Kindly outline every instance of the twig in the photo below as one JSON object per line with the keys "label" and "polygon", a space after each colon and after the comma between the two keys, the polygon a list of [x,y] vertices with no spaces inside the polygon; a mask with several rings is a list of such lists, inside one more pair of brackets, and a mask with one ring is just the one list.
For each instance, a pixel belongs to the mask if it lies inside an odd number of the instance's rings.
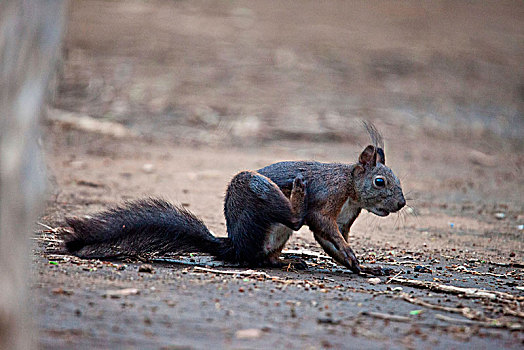
{"label": "twig", "polygon": [[520,301],[524,300],[524,297],[518,296],[503,292],[486,290],[474,288],[467,288],[441,284],[434,282],[409,279],[394,277],[391,280],[403,285],[406,285],[412,287],[424,289],[428,289],[433,291],[466,296],[464,297],[486,299],[503,301],[507,302],[514,301]]}
{"label": "twig", "polygon": [[273,277],[267,274],[268,273],[252,270],[246,270],[242,271],[236,270],[219,270],[195,266],[193,271],[200,271],[213,273],[218,274],[234,275],[247,276],[262,276],[267,278],[271,278]]}
{"label": "twig", "polygon": [[519,323],[515,323],[505,322],[503,323],[496,320],[488,321],[480,321],[460,319],[443,315],[441,314],[436,314],[434,318],[447,322],[457,324],[469,325],[473,325],[488,328],[505,328],[511,330],[523,330],[523,325]]}
{"label": "twig", "polygon": [[516,316],[517,317],[524,318],[524,312],[518,311],[513,310],[507,307],[504,307],[503,309],[503,313],[506,315]]}
{"label": "twig", "polygon": [[[45,257],[46,258],[50,260],[68,260],[72,257],[61,254],[46,254]],[[75,256],[74,258],[76,258]]]}
{"label": "twig", "polygon": [[282,253],[284,255],[298,255],[304,257],[315,258],[326,259],[331,260],[331,258],[326,255],[312,251],[303,249],[298,249],[300,250],[283,250]]}
{"label": "twig", "polygon": [[[421,265],[421,263],[416,261],[390,261],[385,263],[392,265],[400,265],[398,266],[405,265]],[[378,262],[378,259],[377,260]]]}
{"label": "twig", "polygon": [[326,286],[325,286],[323,282],[309,281],[286,279],[275,276],[270,275],[264,272],[252,270],[245,270],[241,271],[237,270],[220,270],[212,269],[201,267],[194,267],[194,271],[208,272],[218,274],[254,277],[259,277],[264,278],[277,283],[283,284],[282,291],[286,289],[288,285],[297,284],[302,284],[306,283],[310,285],[314,286],[320,289],[332,289]]}
{"label": "twig", "polygon": [[63,240],[47,238],[48,237],[31,237],[31,239],[36,240],[42,241],[53,242],[62,243],[63,241]]}
{"label": "twig", "polygon": [[410,303],[421,306],[431,309],[435,310],[439,310],[453,313],[457,313],[462,315],[467,318],[473,320],[473,319],[478,320],[482,319],[483,320],[487,320],[483,316],[481,312],[472,309],[468,307],[459,307],[461,308],[450,307],[432,304],[420,299],[413,297],[406,293],[401,293],[400,295],[402,299]]}
{"label": "twig", "polygon": [[511,267],[520,268],[524,268],[524,264],[516,262],[503,263],[491,261],[488,261],[488,263],[494,265],[504,267]]}
{"label": "twig", "polygon": [[136,137],[137,133],[131,130],[119,123],[108,121],[102,121],[86,115],[68,112],[63,110],[48,108],[47,115],[47,119],[54,123],[65,127],[72,128],[82,131],[92,132],[115,137],[115,138]]}
{"label": "twig", "polygon": [[401,271],[396,274],[396,275],[389,278],[388,279],[385,283],[386,284],[392,283],[391,282],[392,280],[397,277],[404,272],[402,271]]}
{"label": "twig", "polygon": [[[491,261],[485,261],[482,263],[487,264],[485,263],[497,266],[506,267],[524,268],[524,264],[523,263],[515,262],[497,262],[493,261],[489,260]],[[441,256],[447,259],[454,260],[464,260],[470,263],[473,262],[480,262],[483,260],[477,259],[460,259],[456,257],[447,255],[441,254]]]}
{"label": "twig", "polygon": [[476,275],[488,276],[500,278],[508,278],[507,274],[499,274],[488,272],[482,272],[468,269],[463,266],[459,266],[455,268],[448,268],[448,270],[456,271],[456,272],[469,274]]}
{"label": "twig", "polygon": [[40,222],[37,222],[38,225],[42,226],[50,231],[54,233],[58,232],[58,230]]}
{"label": "twig", "polygon": [[[454,324],[455,324],[484,327],[485,328],[504,328],[513,331],[518,331],[523,329],[523,325],[519,323],[512,323],[508,322],[502,323],[495,320],[488,322],[478,321],[466,319],[460,319],[446,316],[436,313],[435,318],[439,320]],[[374,312],[365,311],[358,314],[360,315],[369,316],[374,318],[398,322],[414,323],[415,319],[410,317]],[[415,322],[419,326],[434,328],[447,328],[447,326],[424,322]]]}
{"label": "twig", "polygon": [[368,311],[364,311],[359,314],[361,315],[368,316],[380,319],[388,320],[398,322],[410,322],[413,320],[409,317],[382,313]]}
{"label": "twig", "polygon": [[208,266],[214,267],[221,266],[226,266],[224,263],[216,261],[203,262],[193,261],[189,261],[178,259],[165,258],[157,257],[159,258],[154,258],[150,259],[152,262],[167,263],[192,266],[199,266],[203,267]]}

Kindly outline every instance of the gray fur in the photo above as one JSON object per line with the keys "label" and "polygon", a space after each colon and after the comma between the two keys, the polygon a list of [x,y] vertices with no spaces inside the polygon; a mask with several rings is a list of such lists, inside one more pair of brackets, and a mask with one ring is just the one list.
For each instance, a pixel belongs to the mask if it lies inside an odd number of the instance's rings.
{"label": "gray fur", "polygon": [[268,179],[262,176],[253,176],[250,181],[249,184],[250,189],[262,199],[265,200],[268,198],[268,194],[273,190],[274,190],[274,185],[269,182]]}
{"label": "gray fur", "polygon": [[[390,212],[395,212],[405,205],[405,201],[399,179],[398,179],[390,168],[378,162],[375,167],[365,172],[364,175],[355,179],[355,186],[358,190],[359,194],[359,204],[362,208],[380,216],[387,216]],[[373,184],[374,179],[377,175],[384,177],[386,181],[386,186],[383,188],[376,188]]]}

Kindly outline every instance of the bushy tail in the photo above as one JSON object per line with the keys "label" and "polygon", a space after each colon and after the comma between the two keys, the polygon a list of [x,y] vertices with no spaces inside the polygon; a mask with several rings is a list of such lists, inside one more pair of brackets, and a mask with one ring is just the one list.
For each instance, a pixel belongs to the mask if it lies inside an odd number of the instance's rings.
{"label": "bushy tail", "polygon": [[210,254],[222,260],[230,261],[234,259],[234,250],[230,239],[213,236],[203,222],[186,209],[178,207],[159,199],[146,199],[126,203],[121,206],[98,213],[90,217],[80,218],[67,218],[66,222],[74,230],[64,234],[65,247],[67,251],[77,256],[85,258],[114,258],[152,254],[178,253],[185,252],[202,252]]}

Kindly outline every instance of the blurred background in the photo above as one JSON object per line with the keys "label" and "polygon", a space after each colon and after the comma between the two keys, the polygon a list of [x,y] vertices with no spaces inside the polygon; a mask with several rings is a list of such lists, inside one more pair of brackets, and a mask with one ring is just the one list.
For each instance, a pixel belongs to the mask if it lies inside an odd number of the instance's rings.
{"label": "blurred background", "polygon": [[407,135],[430,136],[442,140],[463,138],[473,143],[496,138],[522,151],[524,119],[524,7],[521,1],[390,1],[244,1],[74,0],[71,5],[63,59],[54,104],[56,108],[123,124],[147,137],[185,144],[256,144],[285,139],[330,142],[362,138],[361,119],[374,120],[390,137],[400,141]]}

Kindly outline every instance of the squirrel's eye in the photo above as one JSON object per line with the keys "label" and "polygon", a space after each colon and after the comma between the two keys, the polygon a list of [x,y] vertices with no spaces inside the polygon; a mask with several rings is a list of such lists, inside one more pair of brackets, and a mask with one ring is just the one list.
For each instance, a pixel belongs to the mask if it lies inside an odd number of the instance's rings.
{"label": "squirrel's eye", "polygon": [[374,183],[375,187],[380,188],[381,188],[385,187],[386,183],[385,179],[381,177],[378,177],[374,179]]}

